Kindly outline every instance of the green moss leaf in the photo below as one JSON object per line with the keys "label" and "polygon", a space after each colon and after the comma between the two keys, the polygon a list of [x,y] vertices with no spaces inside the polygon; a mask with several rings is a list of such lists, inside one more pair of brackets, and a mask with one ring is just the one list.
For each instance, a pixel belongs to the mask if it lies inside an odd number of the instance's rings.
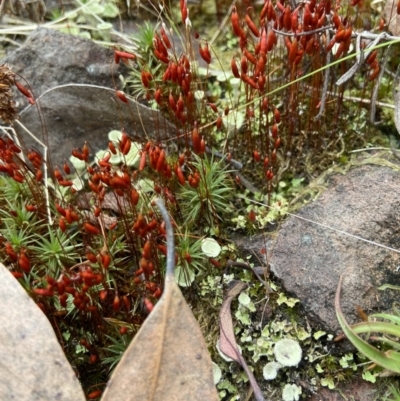
{"label": "green moss leaf", "polygon": [[378,322],[365,322],[355,325],[352,328],[346,321],[340,306],[340,292],[342,280],[343,277],[341,276],[335,298],[335,305],[336,315],[340,325],[345,335],[358,350],[369,359],[384,368],[393,372],[400,373],[400,352],[390,351],[385,353],[368,343],[358,336],[357,333],[372,332],[383,333],[400,337],[400,327],[397,325],[392,323]]}

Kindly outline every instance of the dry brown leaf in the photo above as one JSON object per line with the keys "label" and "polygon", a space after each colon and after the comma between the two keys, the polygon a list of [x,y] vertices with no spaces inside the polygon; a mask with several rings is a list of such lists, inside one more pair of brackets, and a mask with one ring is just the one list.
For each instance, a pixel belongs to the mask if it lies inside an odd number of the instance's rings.
{"label": "dry brown leaf", "polygon": [[227,356],[237,362],[241,364],[241,355],[238,348],[235,338],[232,319],[230,306],[233,299],[241,293],[248,285],[241,281],[231,281],[220,311],[220,332],[219,347],[221,351]]}
{"label": "dry brown leaf", "polygon": [[48,320],[22,287],[4,265],[0,263],[0,400],[32,401],[36,400],[45,401],[55,400],[64,401],[85,401],[85,397],[75,374],[67,360]]}
{"label": "dry brown leaf", "polygon": [[226,294],[220,312],[220,332],[219,347],[220,351],[230,358],[239,363],[243,368],[248,376],[249,380],[254,392],[254,395],[257,401],[265,401],[260,388],[252,373],[241,354],[235,339],[231,311],[230,307],[233,299],[241,293],[248,285],[240,281],[232,281]]}
{"label": "dry brown leaf", "polygon": [[175,281],[174,274],[174,250],[172,226],[167,213],[162,203],[157,201],[166,222],[168,248],[166,281],[163,295],[138,332],[114,372],[102,397],[102,401],[128,401],[132,400],[149,401],[196,401],[215,401],[219,399],[213,380],[212,362],[199,326]]}

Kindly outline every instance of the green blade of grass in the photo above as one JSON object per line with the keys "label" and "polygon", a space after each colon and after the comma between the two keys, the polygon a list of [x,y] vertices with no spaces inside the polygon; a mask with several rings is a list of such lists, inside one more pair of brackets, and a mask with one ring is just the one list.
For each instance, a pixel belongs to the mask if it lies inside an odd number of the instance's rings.
{"label": "green blade of grass", "polygon": [[400,327],[391,323],[385,322],[361,322],[363,323],[358,323],[354,325],[350,326],[354,333],[359,334],[372,332],[377,333],[381,333],[398,337],[400,337]]}
{"label": "green blade of grass", "polygon": [[388,370],[396,373],[400,373],[400,359],[398,359],[399,354],[393,352],[386,354],[380,351],[359,337],[346,321],[340,306],[340,292],[343,278],[341,275],[335,298],[335,308],[338,321],[345,335],[357,349],[359,351],[373,362]]}
{"label": "green blade of grass", "polygon": [[400,343],[399,343],[396,341],[391,340],[385,337],[377,336],[372,336],[371,335],[370,340],[378,342],[381,342],[389,345],[393,348],[399,350],[400,350]]}
{"label": "green blade of grass", "polygon": [[377,317],[388,320],[400,326],[400,317],[398,316],[393,315],[389,314],[379,313],[375,313],[377,314],[372,314],[371,317]]}

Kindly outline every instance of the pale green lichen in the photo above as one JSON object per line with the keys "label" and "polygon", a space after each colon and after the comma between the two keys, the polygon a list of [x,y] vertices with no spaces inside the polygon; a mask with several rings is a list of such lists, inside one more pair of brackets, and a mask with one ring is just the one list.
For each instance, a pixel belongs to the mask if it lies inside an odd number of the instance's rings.
{"label": "pale green lichen", "polygon": [[78,173],[84,171],[86,168],[86,162],[77,158],[74,156],[70,156],[69,159],[71,163],[78,172]]}
{"label": "pale green lichen", "polygon": [[293,308],[294,307],[296,303],[300,302],[299,299],[293,298],[289,298],[283,293],[281,293],[280,292],[279,297],[277,300],[278,305],[285,304],[291,308]]}
{"label": "pale green lichen", "polygon": [[270,362],[266,364],[263,369],[263,376],[265,380],[272,380],[276,378],[279,370],[282,366],[282,365],[277,362]]}
{"label": "pale green lichen", "polygon": [[213,368],[213,374],[214,384],[217,385],[220,381],[222,376],[222,372],[219,366],[214,362],[212,362]]}
{"label": "pale green lichen", "polygon": [[245,306],[249,305],[251,301],[251,299],[247,293],[243,292],[239,295],[238,299],[239,303]]}
{"label": "pale green lichen", "polygon": [[327,387],[332,390],[333,389],[335,388],[335,384],[333,379],[332,376],[326,376],[326,377],[321,379],[321,382],[320,382],[322,386]]}
{"label": "pale green lichen", "polygon": [[221,252],[221,247],[215,239],[211,238],[204,238],[202,241],[201,245],[201,249],[206,256],[211,258],[215,258],[219,256]]}
{"label": "pale green lichen", "polygon": [[346,354],[342,356],[339,361],[341,367],[344,368],[348,368],[350,367],[354,369],[352,370],[356,370],[357,367],[355,363],[354,362],[354,355],[352,354]]}
{"label": "pale green lichen", "polygon": [[[308,384],[314,392],[322,385],[334,388],[336,383],[348,379],[349,371],[353,371],[356,364],[348,354],[339,365],[340,359],[327,353],[326,342],[332,341],[332,335],[321,332],[313,333],[308,323],[301,325],[297,318],[296,306],[291,307],[285,302],[279,307],[274,300],[263,299],[265,293],[264,286],[255,280],[253,275],[250,271],[244,270],[242,272],[223,276],[207,276],[200,283],[200,296],[206,298],[209,305],[214,309],[221,305],[223,297],[223,286],[221,281],[227,283],[233,279],[239,279],[250,285],[243,291],[232,304],[232,310],[235,338],[243,353],[243,357],[254,372],[256,378],[260,384],[269,377],[267,397],[274,391],[276,396],[281,397],[281,390],[277,393],[278,388],[282,389],[288,380],[287,375],[306,375]],[[248,379],[244,372],[235,361],[228,362],[216,350],[213,359],[221,369],[222,377],[217,386],[220,398],[228,401],[241,399],[243,385]],[[301,360],[305,361],[298,370],[294,367],[290,368],[285,359],[286,366],[282,366],[280,371],[275,371],[275,379],[262,369],[267,365],[272,366],[280,362],[274,355],[276,345],[284,340],[295,343],[298,353],[297,360],[289,366],[296,366]],[[264,302],[277,308],[277,313],[272,319],[267,320],[260,314],[264,309]],[[282,292],[280,287],[272,283],[268,283],[278,297]],[[285,311],[290,315],[278,313],[281,308]],[[320,343],[322,337],[325,343]]]}
{"label": "pale green lichen", "polygon": [[302,388],[294,384],[286,384],[284,388],[283,389],[282,396],[282,400],[285,401],[298,401],[302,392]]}
{"label": "pale green lichen", "polygon": [[376,382],[377,375],[374,374],[369,371],[365,371],[364,373],[363,371],[362,377],[364,380],[369,382],[374,383]]}
{"label": "pale green lichen", "polygon": [[297,366],[301,360],[302,356],[302,350],[298,342],[292,339],[287,338],[279,341],[275,344],[274,351],[275,356],[277,361],[284,366]]}
{"label": "pale green lichen", "polygon": [[323,336],[327,334],[326,333],[325,331],[320,331],[322,330],[315,332],[313,336],[314,339],[317,340]]}

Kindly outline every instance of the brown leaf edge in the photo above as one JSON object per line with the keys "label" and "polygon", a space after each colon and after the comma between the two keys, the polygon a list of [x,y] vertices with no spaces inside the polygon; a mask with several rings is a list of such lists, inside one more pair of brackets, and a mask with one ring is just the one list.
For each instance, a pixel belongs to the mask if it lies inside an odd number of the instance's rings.
{"label": "brown leaf edge", "polygon": [[0,262],[0,400],[11,400],[28,401],[35,400],[48,401],[52,400],[67,401],[84,401],[85,397],[79,382],[63,351],[51,325],[48,319],[6,267]]}
{"label": "brown leaf edge", "polygon": [[155,201],[166,223],[167,239],[167,264],[164,293],[136,335],[113,373],[101,401],[131,401],[135,400],[146,401],[195,401],[218,401],[219,397],[214,383],[212,362],[199,326],[175,281],[174,272],[175,255],[173,230],[169,216],[162,201]]}
{"label": "brown leaf edge", "polygon": [[225,297],[220,312],[220,334],[219,345],[220,351],[224,353],[227,356],[239,363],[245,371],[248,377],[256,399],[258,401],[265,401],[260,388],[252,372],[249,368],[241,354],[235,339],[231,311],[230,307],[233,299],[241,293],[248,285],[240,281],[232,281]]}

